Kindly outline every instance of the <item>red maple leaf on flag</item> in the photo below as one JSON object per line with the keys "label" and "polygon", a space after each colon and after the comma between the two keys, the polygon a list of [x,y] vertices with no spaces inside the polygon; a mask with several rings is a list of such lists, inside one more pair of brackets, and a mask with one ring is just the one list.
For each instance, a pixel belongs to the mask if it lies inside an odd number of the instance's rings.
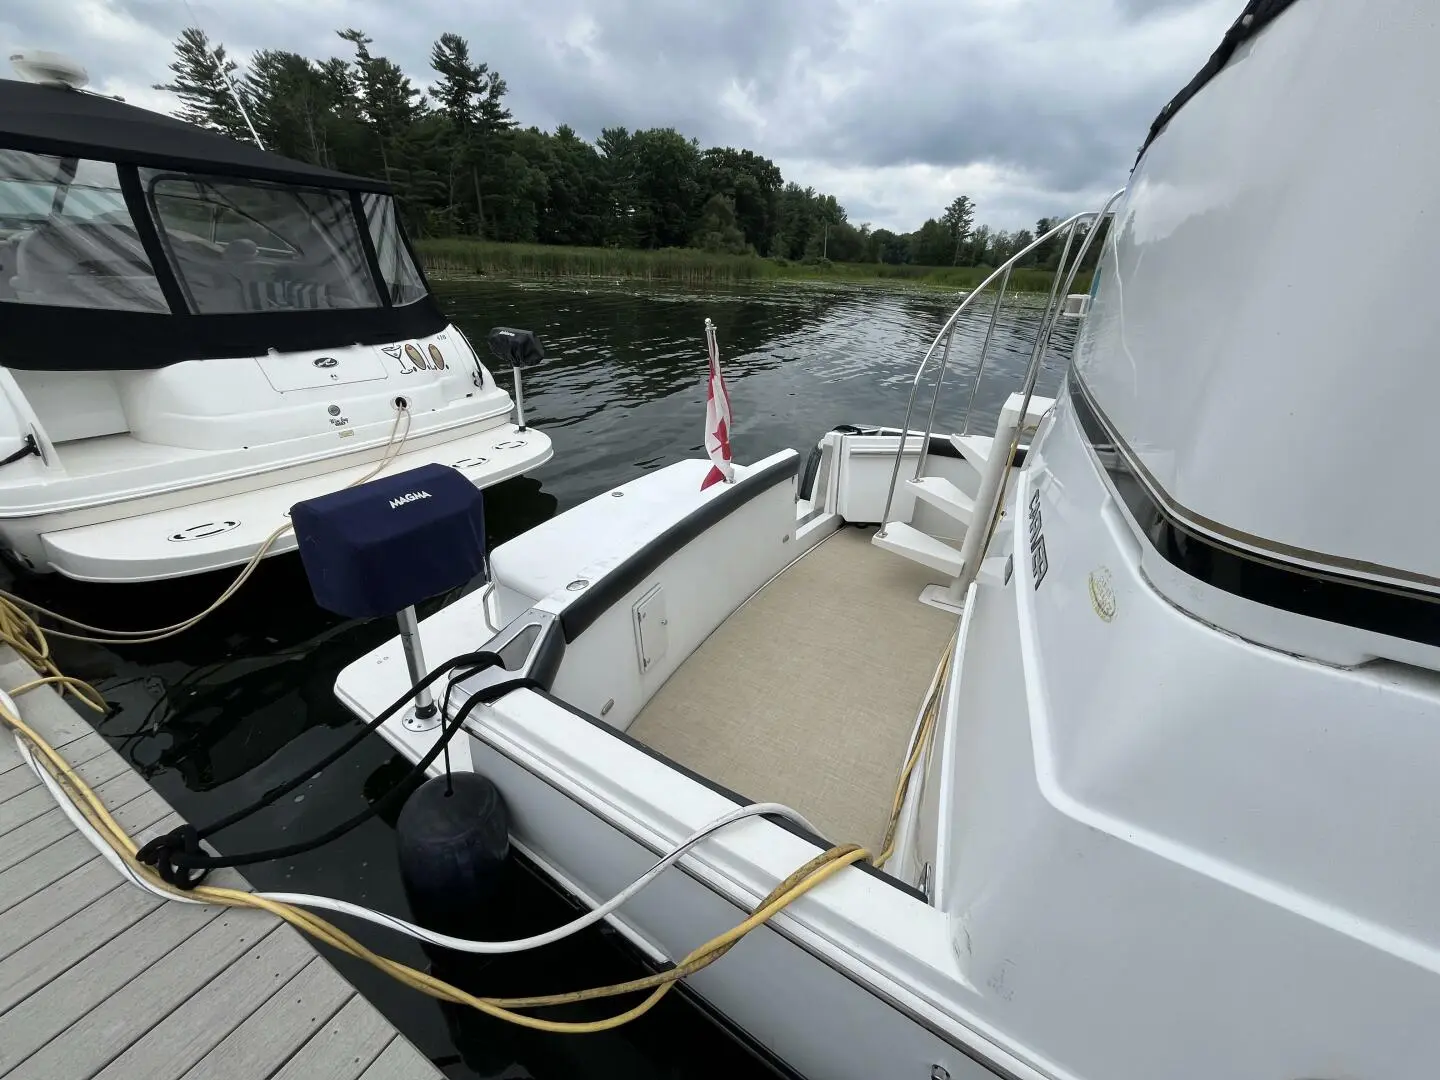
{"label": "red maple leaf on flag", "polygon": [[[716,429],[712,434],[719,445],[720,452],[726,461],[731,460],[731,449],[729,443],[727,425],[722,416]],[[701,485],[702,491],[716,483],[726,480],[725,475],[717,465],[713,465]]]}

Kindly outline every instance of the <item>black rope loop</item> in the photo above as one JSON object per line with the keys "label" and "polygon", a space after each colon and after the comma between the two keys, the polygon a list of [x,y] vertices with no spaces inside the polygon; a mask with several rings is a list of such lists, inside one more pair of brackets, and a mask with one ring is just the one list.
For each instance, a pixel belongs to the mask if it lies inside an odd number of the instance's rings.
{"label": "black rope loop", "polygon": [[138,861],[155,869],[164,881],[174,887],[187,891],[199,886],[210,872],[210,867],[187,865],[192,857],[205,855],[200,846],[199,832],[190,824],[182,824],[169,832],[153,838],[139,849],[136,855]]}

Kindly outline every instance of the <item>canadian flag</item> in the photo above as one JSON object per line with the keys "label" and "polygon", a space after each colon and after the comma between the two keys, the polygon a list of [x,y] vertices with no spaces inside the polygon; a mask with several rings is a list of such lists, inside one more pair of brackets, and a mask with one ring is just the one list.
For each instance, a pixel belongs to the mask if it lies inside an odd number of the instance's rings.
{"label": "canadian flag", "polygon": [[706,451],[713,463],[701,486],[701,491],[718,482],[732,482],[734,477],[729,433],[732,419],[730,401],[720,369],[715,326],[707,317],[705,324],[709,365],[704,443]]}

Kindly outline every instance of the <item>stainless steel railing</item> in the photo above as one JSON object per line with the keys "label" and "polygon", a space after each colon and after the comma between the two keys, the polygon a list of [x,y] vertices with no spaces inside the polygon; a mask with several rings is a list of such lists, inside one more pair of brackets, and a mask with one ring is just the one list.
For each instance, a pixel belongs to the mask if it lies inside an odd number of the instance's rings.
{"label": "stainless steel railing", "polygon": [[1112,195],[1099,211],[1075,214],[1010,257],[962,300],[940,329],[919,363],[912,383],[882,517],[881,534],[889,520],[903,456],[911,435],[910,426],[919,387],[937,350],[943,348],[925,429],[921,435],[915,479],[922,477],[940,396],[948,366],[953,336],[962,318],[993,283],[998,283],[966,409],[962,431],[969,433],[970,417],[1012,271],[1022,258],[1049,241],[1064,235],[1064,245],[1024,377],[1024,408],[1028,408],[1038,373],[1066,295],[1091,244],[1102,230],[1089,228],[1073,261],[1069,257],[1077,227],[1086,222],[1102,223],[1124,191],[1123,187]]}

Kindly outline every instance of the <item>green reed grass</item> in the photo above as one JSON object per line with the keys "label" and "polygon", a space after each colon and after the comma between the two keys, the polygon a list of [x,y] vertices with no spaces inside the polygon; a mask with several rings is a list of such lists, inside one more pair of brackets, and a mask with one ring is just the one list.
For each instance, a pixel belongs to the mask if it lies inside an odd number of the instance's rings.
{"label": "green reed grass", "polygon": [[[417,240],[416,247],[428,273],[533,278],[603,278],[677,282],[687,284],[721,284],[780,280],[915,284],[951,289],[973,289],[991,272],[989,267],[930,267],[820,262],[804,263],[768,259],[752,255],[728,255],[678,248],[653,251],[612,248],[586,248],[549,245],[500,243],[456,238]],[[1050,289],[1054,275],[1048,271],[1019,267],[1012,272],[1010,290],[1018,292],[1044,292]],[[1073,288],[1081,292],[1089,288],[1089,274],[1078,276]]]}

